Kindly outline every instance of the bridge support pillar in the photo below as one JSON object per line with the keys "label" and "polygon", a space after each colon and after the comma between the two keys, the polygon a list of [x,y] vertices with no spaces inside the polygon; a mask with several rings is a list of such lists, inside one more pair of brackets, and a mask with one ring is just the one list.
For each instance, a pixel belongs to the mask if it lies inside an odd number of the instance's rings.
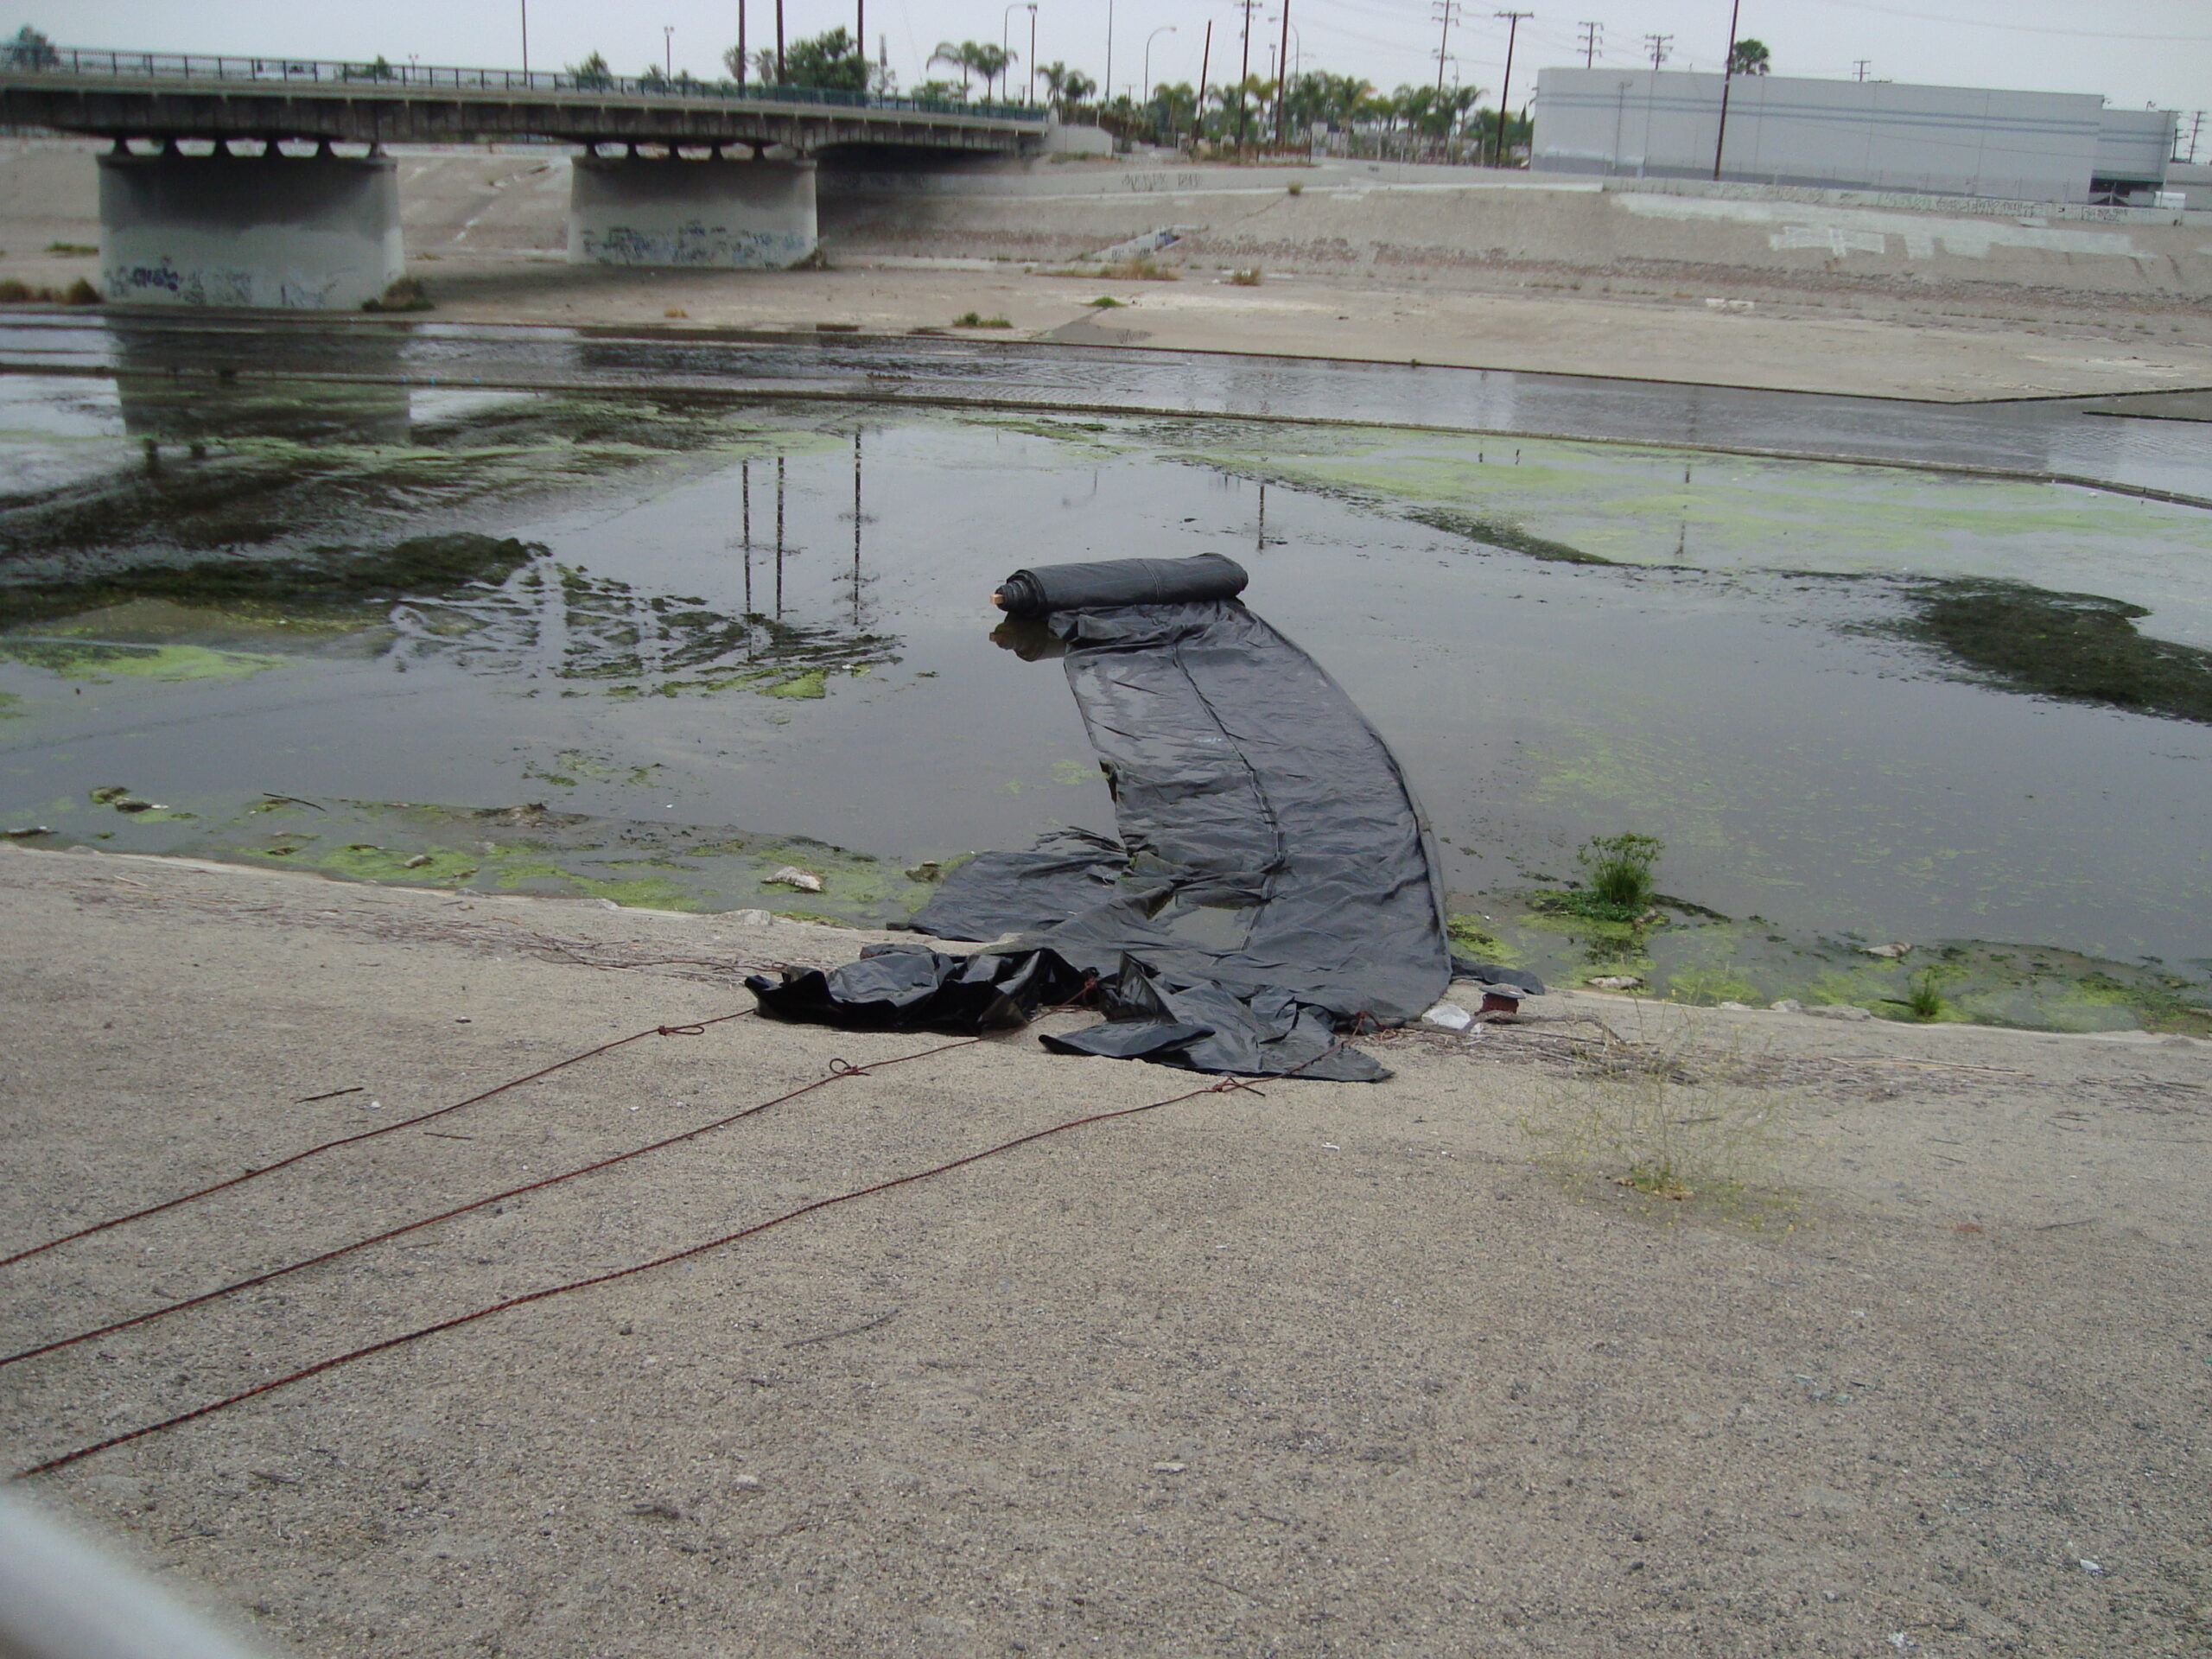
{"label": "bridge support pillar", "polygon": [[815,164],[810,161],[686,160],[672,155],[665,158],[579,156],[573,164],[569,238],[569,262],[641,266],[784,269],[803,263],[817,247]]}
{"label": "bridge support pillar", "polygon": [[99,156],[102,289],[112,302],[357,310],[404,273],[395,166],[389,157],[286,156],[272,145],[260,156],[234,156],[219,144],[212,155],[195,156],[169,149],[155,156],[112,154]]}

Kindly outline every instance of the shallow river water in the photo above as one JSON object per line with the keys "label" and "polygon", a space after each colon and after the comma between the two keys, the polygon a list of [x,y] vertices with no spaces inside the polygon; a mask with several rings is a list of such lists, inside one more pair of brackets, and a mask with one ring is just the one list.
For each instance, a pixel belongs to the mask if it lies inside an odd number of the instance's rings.
{"label": "shallow river water", "polygon": [[[995,644],[988,592],[1020,564],[1134,554],[1230,553],[1253,572],[1247,601],[1323,661],[1396,748],[1428,810],[1467,939],[1560,976],[1626,971],[1678,996],[1852,1000],[1885,1008],[1919,963],[1936,968],[1953,1014],[2056,1025],[2190,1024],[2212,955],[2212,511],[2107,489],[1878,464],[1916,457],[2212,496],[2212,427],[2026,406],[1885,405],[1527,377],[1002,348],[590,341],[567,331],[104,330],[0,329],[0,824],[29,841],[272,860],[354,876],[895,919],[927,893],[928,864],[1068,823],[1111,829],[1111,809],[1058,669]],[[1662,838],[1663,925],[1594,926],[1548,912],[1529,895],[1572,879],[1582,842],[1631,830]],[[761,886],[786,861],[824,875],[822,896]],[[975,397],[901,397],[915,382],[971,385]],[[1839,454],[1846,461],[1713,452],[1732,448]],[[1901,965],[1861,948],[1893,938],[1916,947]]]}

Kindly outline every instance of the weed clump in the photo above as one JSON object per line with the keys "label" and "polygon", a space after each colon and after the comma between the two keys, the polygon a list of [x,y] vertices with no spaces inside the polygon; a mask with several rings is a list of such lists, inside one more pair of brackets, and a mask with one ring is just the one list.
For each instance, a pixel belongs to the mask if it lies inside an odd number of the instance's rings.
{"label": "weed clump", "polygon": [[1180,280],[1176,273],[1160,265],[1151,253],[1140,253],[1106,268],[1103,274],[1120,280],[1169,282]]}
{"label": "weed clump", "polygon": [[87,280],[80,276],[75,279],[65,289],[26,283],[16,278],[0,279],[0,303],[59,303],[73,305],[99,304],[101,296],[97,289]]}
{"label": "weed clump", "polygon": [[1096,309],[1120,308],[1126,303],[1110,296],[1102,295],[1088,302],[1089,306]]}
{"label": "weed clump", "polygon": [[1751,1199],[1754,1187],[1775,1188],[1782,1166],[1787,1101],[1761,1084],[1766,1067],[1762,1056],[1743,1051],[1741,1032],[1701,1033],[1691,1021],[1680,1020],[1639,1028],[1632,1039],[1616,1038],[1568,1074],[1540,1087],[1521,1127],[1535,1143],[1538,1161],[1568,1185],[1598,1193],[1618,1188],[1670,1206],[1699,1199],[1719,1212],[1758,1224],[1764,1205]]}
{"label": "weed clump", "polygon": [[1933,965],[1919,969],[1912,977],[1902,1005],[1915,1020],[1932,1021],[1942,1018],[1948,1004],[1942,991],[1942,976],[1940,969]]}
{"label": "weed clump", "polygon": [[96,256],[99,251],[96,245],[62,241],[54,241],[48,245],[46,251],[48,255],[69,257]]}
{"label": "weed clump", "polygon": [[1228,274],[1227,282],[1232,285],[1246,287],[1255,287],[1262,285],[1263,278],[1262,270],[1258,267],[1234,269]]}
{"label": "weed clump", "polygon": [[953,320],[952,327],[975,328],[1010,328],[1014,326],[1009,319],[1003,317],[984,317],[976,311],[969,310]]}
{"label": "weed clump", "polygon": [[1539,894],[1535,900],[1540,908],[1570,913],[1594,920],[1632,924],[1646,918],[1656,897],[1654,872],[1665,844],[1657,837],[1630,832],[1611,836],[1593,837],[1575,853],[1585,880],[1575,887]]}
{"label": "weed clump", "polygon": [[425,311],[435,308],[424,283],[418,277],[403,276],[391,283],[380,296],[363,302],[362,310],[370,313],[401,313]]}

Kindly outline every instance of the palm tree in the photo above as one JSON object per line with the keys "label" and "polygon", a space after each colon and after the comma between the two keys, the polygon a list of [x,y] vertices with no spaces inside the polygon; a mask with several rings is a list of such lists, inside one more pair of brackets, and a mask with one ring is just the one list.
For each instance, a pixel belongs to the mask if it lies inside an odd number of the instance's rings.
{"label": "palm tree", "polygon": [[970,55],[970,63],[976,73],[982,75],[986,81],[986,100],[990,100],[994,82],[1005,73],[1018,55],[995,44],[985,42],[968,42],[964,48]]}
{"label": "palm tree", "polygon": [[974,42],[957,43],[941,41],[925,62],[925,70],[942,61],[960,70],[963,76],[961,95],[964,99],[969,89],[969,78],[974,67],[972,54]]}

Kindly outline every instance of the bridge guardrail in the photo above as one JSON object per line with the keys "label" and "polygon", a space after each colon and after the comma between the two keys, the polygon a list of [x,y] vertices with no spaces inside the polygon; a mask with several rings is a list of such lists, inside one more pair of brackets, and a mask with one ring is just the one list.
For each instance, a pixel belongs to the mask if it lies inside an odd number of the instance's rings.
{"label": "bridge guardrail", "polygon": [[639,77],[450,67],[274,57],[260,58],[61,48],[30,49],[13,46],[0,54],[0,75],[24,73],[291,86],[561,93],[594,93],[617,98],[691,98],[704,101],[821,105],[871,112],[920,112],[1041,123],[1048,117],[1042,106],[873,96],[819,87],[701,80],[686,73]]}

